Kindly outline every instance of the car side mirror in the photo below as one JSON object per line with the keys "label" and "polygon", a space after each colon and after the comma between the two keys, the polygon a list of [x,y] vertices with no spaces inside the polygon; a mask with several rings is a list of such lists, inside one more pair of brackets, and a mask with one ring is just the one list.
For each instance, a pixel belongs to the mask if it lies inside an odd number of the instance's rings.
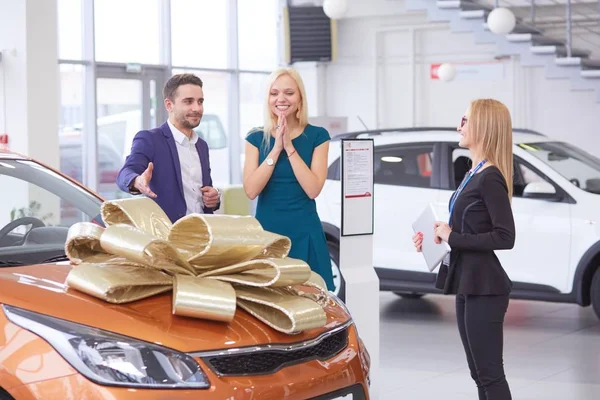
{"label": "car side mirror", "polygon": [[594,178],[590,179],[586,179],[586,190],[591,193],[600,194],[600,179],[598,178]]}
{"label": "car side mirror", "polygon": [[545,181],[539,181],[535,182],[532,182],[526,185],[523,191],[523,198],[537,199],[558,200],[557,193],[555,187],[551,184]]}

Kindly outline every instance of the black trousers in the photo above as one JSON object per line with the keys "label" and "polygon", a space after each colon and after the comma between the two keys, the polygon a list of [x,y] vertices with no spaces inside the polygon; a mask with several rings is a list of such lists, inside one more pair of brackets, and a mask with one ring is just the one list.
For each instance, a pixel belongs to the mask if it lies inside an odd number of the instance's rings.
{"label": "black trousers", "polygon": [[456,310],[459,333],[464,347],[468,364],[471,374],[478,388],[479,400],[512,400],[511,393],[505,376],[503,362],[503,323],[509,300],[509,295],[491,295],[487,296],[469,295],[458,295],[456,297]]}

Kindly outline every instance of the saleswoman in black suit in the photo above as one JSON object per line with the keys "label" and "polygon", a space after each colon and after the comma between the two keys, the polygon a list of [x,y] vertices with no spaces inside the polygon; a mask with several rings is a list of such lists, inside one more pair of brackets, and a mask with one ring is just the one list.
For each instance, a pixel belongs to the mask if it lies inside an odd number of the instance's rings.
{"label": "saleswoman in black suit", "polygon": [[[481,99],[472,102],[458,128],[461,135],[459,145],[470,150],[473,168],[466,174],[461,184],[450,199],[450,223],[436,222],[434,229],[436,241],[445,240],[452,248],[450,256],[441,264],[435,285],[446,294],[456,294],[456,310],[458,326],[471,374],[477,386],[480,400],[511,400],[511,394],[503,368],[503,324],[512,285],[494,251],[514,248],[515,228],[511,205],[513,181],[512,127],[510,114],[505,105],[493,99]],[[421,251],[422,233],[417,233],[413,238],[417,251]]]}

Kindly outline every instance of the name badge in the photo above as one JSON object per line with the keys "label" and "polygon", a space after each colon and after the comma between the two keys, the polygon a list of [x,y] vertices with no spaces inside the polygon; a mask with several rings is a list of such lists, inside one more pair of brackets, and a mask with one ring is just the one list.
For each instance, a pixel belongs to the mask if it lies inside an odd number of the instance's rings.
{"label": "name badge", "polygon": [[448,253],[444,258],[442,262],[443,262],[444,265],[449,266],[450,264],[450,253]]}

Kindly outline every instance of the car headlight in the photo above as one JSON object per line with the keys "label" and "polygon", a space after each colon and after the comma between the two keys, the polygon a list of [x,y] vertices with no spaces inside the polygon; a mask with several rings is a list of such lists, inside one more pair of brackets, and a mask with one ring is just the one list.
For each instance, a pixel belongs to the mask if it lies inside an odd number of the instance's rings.
{"label": "car headlight", "polygon": [[183,353],[150,343],[91,327],[36,313],[11,306],[3,305],[4,313],[11,322],[45,339],[59,354],[77,370],[89,379],[99,384],[124,387],[205,389],[211,387],[207,377],[193,358]]}

